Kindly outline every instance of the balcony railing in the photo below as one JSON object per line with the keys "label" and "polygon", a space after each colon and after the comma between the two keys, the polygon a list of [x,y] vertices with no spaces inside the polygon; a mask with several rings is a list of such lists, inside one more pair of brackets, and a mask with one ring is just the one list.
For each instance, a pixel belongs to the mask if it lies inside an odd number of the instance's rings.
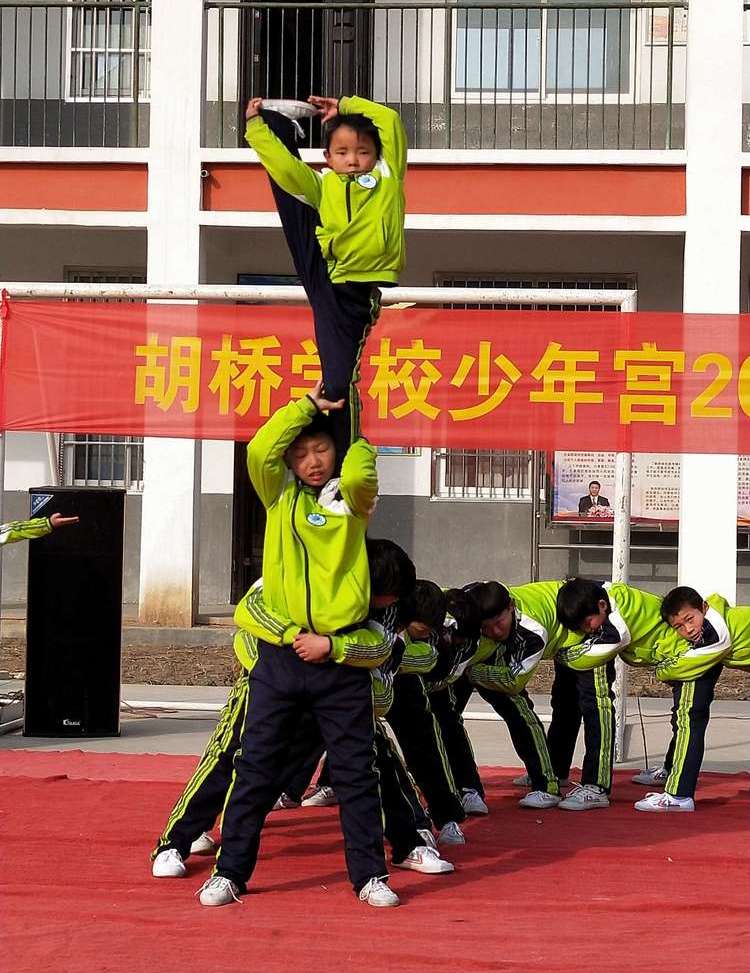
{"label": "balcony railing", "polygon": [[[305,99],[310,94],[358,93],[393,106],[401,113],[414,149],[659,149],[683,147],[687,3],[675,0],[658,3],[564,2],[425,2],[293,3],[246,0],[204,0],[207,33],[204,145],[222,147],[243,145],[243,106],[250,96]],[[319,125],[310,125],[308,146],[320,146]]]}
{"label": "balcony railing", "polygon": [[11,2],[0,0],[0,144],[7,146],[48,146],[127,147],[148,145],[149,122],[151,0],[59,0],[55,2]]}

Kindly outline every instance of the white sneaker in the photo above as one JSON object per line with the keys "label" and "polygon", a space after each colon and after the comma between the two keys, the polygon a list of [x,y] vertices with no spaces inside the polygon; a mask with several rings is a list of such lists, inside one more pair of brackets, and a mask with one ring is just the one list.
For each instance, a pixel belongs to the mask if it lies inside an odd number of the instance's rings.
{"label": "white sneaker", "polygon": [[557,806],[562,809],[574,811],[583,811],[603,807],[608,807],[610,803],[609,799],[605,791],[597,785],[589,784],[576,784],[564,800],[561,800]]}
{"label": "white sneaker", "polygon": [[376,907],[395,907],[399,905],[400,901],[398,897],[382,879],[376,877],[369,880],[365,886],[359,891],[359,899],[369,905]]}
{"label": "white sneaker", "polygon": [[449,821],[440,829],[437,840],[437,845],[456,844],[465,844],[466,840],[462,831],[457,822]]}
{"label": "white sneaker", "polygon": [[303,807],[313,806],[320,807],[335,806],[338,802],[333,789],[329,786],[323,786],[318,788],[308,797],[303,799],[301,803]]}
{"label": "white sneaker", "polygon": [[211,855],[216,853],[217,843],[209,834],[204,832],[191,844],[190,853],[194,855]]}
{"label": "white sneaker", "polygon": [[528,793],[518,802],[521,807],[537,809],[545,809],[555,807],[560,804],[562,798],[558,795],[553,795],[541,790],[536,790]]}
{"label": "white sneaker", "polygon": [[286,117],[292,122],[299,140],[303,140],[305,136],[304,131],[299,123],[298,119],[307,117],[311,117],[317,114],[317,109],[308,103],[295,100],[281,99],[264,99],[262,108],[277,112]]}
{"label": "white sneaker", "polygon": [[652,792],[647,794],[645,798],[639,801],[634,804],[635,809],[640,811],[655,812],[693,812],[695,809],[693,798],[680,798],[665,792],[660,793]]}
{"label": "white sneaker", "polygon": [[425,829],[417,829],[417,832],[423,840],[425,846],[430,847],[436,849],[437,845],[433,834],[431,830]]}
{"label": "white sneaker", "polygon": [[434,874],[454,872],[454,864],[442,859],[437,849],[427,846],[416,846],[402,862],[392,864],[396,867],[408,869],[427,874]]}
{"label": "white sneaker", "polygon": [[284,809],[294,809],[300,807],[300,803],[289,797],[286,793],[282,792],[278,799],[276,801],[272,808],[272,811]]}
{"label": "white sneaker", "polygon": [[489,814],[489,809],[485,802],[476,789],[464,789],[462,797],[462,805],[467,815],[473,815],[477,816]]}
{"label": "white sneaker", "polygon": [[632,782],[646,786],[663,784],[669,775],[669,771],[662,767],[656,768],[648,768],[640,772],[631,778]]}
{"label": "white sneaker", "polygon": [[177,849],[173,848],[169,848],[159,853],[154,860],[152,864],[152,876],[159,878],[178,878],[185,877],[187,871],[182,857]]}
{"label": "white sneaker", "polygon": [[[530,777],[527,773],[513,779],[512,782],[513,786],[521,787],[528,790],[533,785]],[[562,788],[570,786],[570,778],[559,779],[559,786]]]}
{"label": "white sneaker", "polygon": [[216,875],[208,879],[198,891],[200,904],[206,906],[220,906],[240,901],[238,886],[228,878]]}

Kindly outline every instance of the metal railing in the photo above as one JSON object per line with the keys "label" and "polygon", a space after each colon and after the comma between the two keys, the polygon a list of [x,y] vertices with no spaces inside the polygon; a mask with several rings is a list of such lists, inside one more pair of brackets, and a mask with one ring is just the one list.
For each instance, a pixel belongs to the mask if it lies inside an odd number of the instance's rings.
{"label": "metal railing", "polygon": [[[204,145],[215,147],[243,145],[245,101],[252,96],[306,99],[309,94],[358,93],[398,109],[407,127],[410,147],[433,149],[656,149],[683,148],[687,11],[685,0],[640,3],[505,0],[498,2],[275,3],[250,0],[205,0],[206,46]],[[316,121],[309,127],[308,146],[320,146],[320,128]]]}
{"label": "metal railing", "polygon": [[149,124],[151,0],[54,0],[39,2],[0,0],[0,145],[9,146],[140,147],[148,144]]}

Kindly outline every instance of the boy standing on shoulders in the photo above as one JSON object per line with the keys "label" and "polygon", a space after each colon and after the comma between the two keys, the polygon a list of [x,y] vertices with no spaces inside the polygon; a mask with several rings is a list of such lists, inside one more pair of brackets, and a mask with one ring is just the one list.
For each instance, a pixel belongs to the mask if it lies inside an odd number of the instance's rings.
{"label": "boy standing on shoulders", "polygon": [[[278,796],[289,747],[301,715],[312,713],[328,753],[332,785],[338,796],[348,870],[355,893],[370,906],[398,906],[399,900],[387,885],[380,797],[374,763],[374,720],[370,668],[378,661],[353,659],[343,665],[335,636],[360,625],[368,616],[371,589],[364,536],[377,493],[376,451],[360,438],[346,452],[339,477],[333,477],[336,451],[321,410],[342,408],[343,403],[324,399],[319,382],[310,394],[278,410],[248,443],[248,471],[253,485],[267,512],[263,560],[263,598],[245,624],[257,641],[257,659],[249,675],[249,697],[242,737],[222,824],[222,845],[213,875],[200,890],[201,905],[218,907],[238,900],[255,868],[263,823]],[[304,633],[326,638],[305,638]]]}
{"label": "boy standing on shoulders", "polygon": [[405,261],[403,180],[405,176],[407,151],[406,132],[396,111],[356,96],[339,99],[309,96],[324,125],[324,155],[328,168],[318,171],[306,165],[298,154],[294,121],[282,114],[263,108],[263,98],[252,98],[246,107],[246,140],[267,170],[284,232],[296,270],[311,305],[322,372],[324,393],[329,400],[345,399],[344,407],[332,417],[333,436],[339,465],[350,443],[358,437],[361,405],[357,389],[360,360],[366,338],[380,311],[380,286],[395,286]]}

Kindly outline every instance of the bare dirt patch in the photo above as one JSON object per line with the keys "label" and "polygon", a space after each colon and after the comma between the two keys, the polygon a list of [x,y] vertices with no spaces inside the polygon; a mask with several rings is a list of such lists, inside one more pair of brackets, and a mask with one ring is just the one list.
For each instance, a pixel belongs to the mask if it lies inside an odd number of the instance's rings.
{"label": "bare dirt patch", "polygon": [[[161,685],[228,686],[235,680],[237,671],[228,633],[226,646],[207,645],[197,646],[169,645],[165,646],[131,645],[123,648],[122,682],[126,684],[137,683]],[[750,700],[750,675],[734,670],[724,669],[717,685],[716,699]],[[647,697],[667,697],[671,695],[670,687],[658,682],[652,670],[628,669],[629,694]],[[25,641],[17,639],[4,639],[0,645],[0,670],[13,673],[22,673],[25,667]],[[553,674],[552,664],[544,661],[530,683],[529,690],[533,693],[545,694],[550,690]]]}

